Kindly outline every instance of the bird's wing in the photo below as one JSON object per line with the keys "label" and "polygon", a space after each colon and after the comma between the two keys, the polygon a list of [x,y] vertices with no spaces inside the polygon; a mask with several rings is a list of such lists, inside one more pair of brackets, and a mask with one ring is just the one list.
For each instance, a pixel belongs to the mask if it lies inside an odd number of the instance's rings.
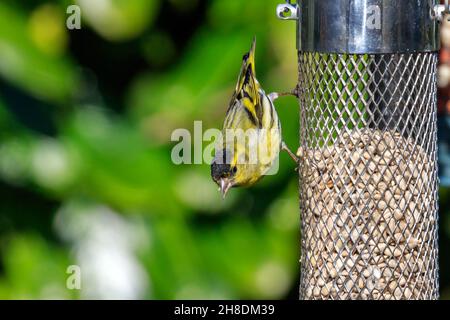
{"label": "bird's wing", "polygon": [[263,117],[263,111],[261,98],[260,93],[261,89],[259,84],[256,79],[252,74],[251,68],[248,68],[244,79],[241,86],[240,85],[239,90],[234,93],[227,111],[227,117],[233,117],[237,112],[234,108],[243,108],[242,112],[243,110],[255,128],[261,128],[262,121]]}
{"label": "bird's wing", "polygon": [[[261,103],[262,103],[260,93],[262,90],[255,76],[255,61],[256,39],[254,39],[250,51],[244,55],[242,64],[235,90],[230,103],[227,113],[227,117],[234,114],[238,111],[233,109],[237,107],[245,109],[241,110],[245,113],[256,128],[261,128],[261,125],[263,117],[263,109]],[[228,123],[236,123],[233,121],[228,121]],[[236,102],[240,101],[240,103]]]}

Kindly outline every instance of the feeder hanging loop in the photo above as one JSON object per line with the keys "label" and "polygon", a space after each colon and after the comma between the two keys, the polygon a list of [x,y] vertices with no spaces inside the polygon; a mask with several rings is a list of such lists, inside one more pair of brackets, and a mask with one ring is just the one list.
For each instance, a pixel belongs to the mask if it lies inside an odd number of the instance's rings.
{"label": "feeder hanging loop", "polygon": [[293,4],[289,1],[291,0],[286,0],[286,4],[279,4],[277,7],[277,15],[279,19],[284,20],[297,20],[298,18],[298,6],[297,4]]}
{"label": "feeder hanging loop", "polygon": [[[433,0],[430,0],[429,3],[431,10],[431,15],[432,19],[437,21],[440,22],[444,20],[445,16],[450,14],[450,9],[449,0],[445,0],[445,4],[439,4],[435,5],[433,4]],[[450,17],[446,20],[450,21]]]}

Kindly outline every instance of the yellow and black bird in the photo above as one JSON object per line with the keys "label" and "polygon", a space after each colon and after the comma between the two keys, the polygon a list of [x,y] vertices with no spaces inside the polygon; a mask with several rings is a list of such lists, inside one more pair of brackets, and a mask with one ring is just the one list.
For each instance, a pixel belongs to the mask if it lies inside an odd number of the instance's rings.
{"label": "yellow and black bird", "polygon": [[263,177],[270,169],[279,155],[280,149],[286,150],[294,161],[298,161],[297,157],[288,149],[282,138],[281,129],[281,124],[274,106],[274,100],[280,96],[289,94],[296,95],[296,93],[279,94],[275,93],[267,95],[256,78],[255,71],[255,55],[256,39],[254,39],[250,50],[244,57],[237,84],[227,111],[222,133],[223,143],[216,153],[211,166],[211,177],[218,185],[224,198],[230,188],[242,186],[251,186]]}

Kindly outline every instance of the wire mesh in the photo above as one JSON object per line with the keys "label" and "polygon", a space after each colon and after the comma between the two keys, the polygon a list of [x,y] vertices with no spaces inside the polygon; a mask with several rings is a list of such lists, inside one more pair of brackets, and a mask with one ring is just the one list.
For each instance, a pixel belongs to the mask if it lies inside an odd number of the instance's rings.
{"label": "wire mesh", "polygon": [[299,52],[300,134],[300,199],[302,239],[300,293],[300,299],[438,299],[437,220],[436,71],[437,53],[365,55],[326,54]]}

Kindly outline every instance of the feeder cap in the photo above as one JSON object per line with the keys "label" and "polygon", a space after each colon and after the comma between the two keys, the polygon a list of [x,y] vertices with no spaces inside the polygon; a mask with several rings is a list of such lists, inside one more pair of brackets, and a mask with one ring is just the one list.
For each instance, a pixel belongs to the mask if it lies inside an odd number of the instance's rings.
{"label": "feeder cap", "polygon": [[435,14],[440,7],[435,0],[418,0],[414,1],[396,0],[336,0],[332,1],[314,0],[298,0],[297,6],[298,10],[297,14],[298,32],[297,41],[299,50],[304,51],[327,53],[356,54],[380,54],[439,51],[439,27],[438,20]]}

